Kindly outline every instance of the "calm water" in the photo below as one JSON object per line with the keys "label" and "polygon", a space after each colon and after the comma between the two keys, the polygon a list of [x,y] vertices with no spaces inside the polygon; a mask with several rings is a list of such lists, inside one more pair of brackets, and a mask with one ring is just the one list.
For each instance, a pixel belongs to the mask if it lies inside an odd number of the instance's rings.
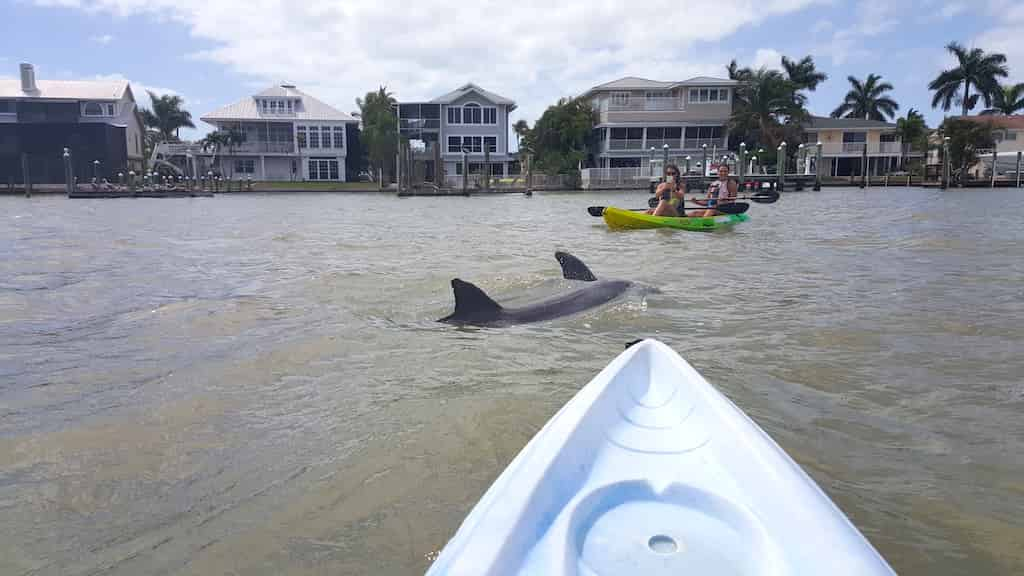
{"label": "calm water", "polygon": [[[787,194],[776,206],[753,206],[751,221],[727,233],[611,232],[583,210],[589,204],[643,205],[645,193],[555,194],[462,199],[327,195],[222,196],[210,199],[70,201],[59,197],[0,198],[0,575],[193,574],[420,574],[486,487],[548,418],[634,337],[656,336],[674,347],[763,427],[815,478],[899,572],[911,575],[1024,573],[1024,208],[1018,191],[846,190]],[[475,281],[501,299],[524,300],[566,289],[552,253],[565,248],[587,261],[598,276],[632,279],[660,289],[661,294],[634,296],[581,316],[509,329],[459,330],[433,322],[451,308],[450,278]]]}

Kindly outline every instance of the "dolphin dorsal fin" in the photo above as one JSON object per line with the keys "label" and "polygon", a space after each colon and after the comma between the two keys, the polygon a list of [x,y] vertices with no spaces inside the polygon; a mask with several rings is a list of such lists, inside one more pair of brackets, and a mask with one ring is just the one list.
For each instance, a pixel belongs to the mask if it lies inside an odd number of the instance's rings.
{"label": "dolphin dorsal fin", "polygon": [[596,277],[584,263],[574,256],[566,252],[559,251],[554,254],[556,258],[562,267],[563,277],[570,280],[579,280],[588,282],[597,281]]}
{"label": "dolphin dorsal fin", "polygon": [[451,281],[455,300],[455,310],[451,317],[458,318],[478,316],[482,313],[492,313],[496,314],[502,312],[502,307],[477,286],[471,283],[456,278]]}

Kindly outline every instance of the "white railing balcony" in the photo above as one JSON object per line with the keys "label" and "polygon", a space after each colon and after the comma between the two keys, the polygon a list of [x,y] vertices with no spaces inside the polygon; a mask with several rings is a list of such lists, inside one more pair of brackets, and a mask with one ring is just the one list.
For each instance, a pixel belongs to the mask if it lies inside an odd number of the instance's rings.
{"label": "white railing balcony", "polygon": [[725,139],[719,138],[688,138],[684,140],[684,149],[691,150],[697,150],[701,149],[705,144],[710,152],[714,147],[721,151],[726,147],[726,143]]}
{"label": "white railing balcony", "polygon": [[665,144],[668,144],[670,150],[680,150],[681,141],[678,137],[673,139],[646,139],[646,148],[649,150],[652,146],[659,152],[663,149]]}
{"label": "white railing balcony", "polygon": [[651,97],[649,98],[637,97],[622,101],[623,100],[615,101],[606,100],[602,105],[602,110],[614,112],[625,111],[636,111],[640,112],[649,111],[666,111],[685,110],[683,99],[675,97]]}
{"label": "white railing balcony", "polygon": [[295,147],[294,142],[268,142],[256,141],[254,142],[247,142],[234,146],[222,146],[220,150],[220,154],[237,153],[281,153],[283,154],[294,153]]}
{"label": "white railing balcony", "polygon": [[611,139],[607,141],[607,150],[643,150],[644,141],[641,139]]}
{"label": "white railing balcony", "polygon": [[862,153],[865,149],[866,143],[862,142],[844,142],[842,145],[842,153]]}
{"label": "white railing balcony", "polygon": [[400,130],[436,130],[440,128],[440,120],[436,118],[400,118]]}
{"label": "white railing balcony", "polygon": [[882,154],[897,154],[901,153],[902,145],[898,142],[880,142],[878,148],[878,152]]}

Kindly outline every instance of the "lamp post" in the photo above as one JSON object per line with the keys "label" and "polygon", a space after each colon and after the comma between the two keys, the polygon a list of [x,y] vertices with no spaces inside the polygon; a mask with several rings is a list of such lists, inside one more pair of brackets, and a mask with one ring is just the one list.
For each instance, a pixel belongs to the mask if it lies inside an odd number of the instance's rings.
{"label": "lamp post", "polygon": [[702,169],[702,174],[701,172],[702,180],[703,184],[703,179],[707,174],[707,164],[708,166],[707,158],[708,160],[707,153],[707,144],[705,143],[701,145],[702,151],[702,164],[701,162]]}
{"label": "lamp post", "polygon": [[942,181],[941,188],[946,190],[949,186],[949,183],[951,176],[949,152],[951,138],[947,136],[943,137]]}
{"label": "lamp post", "polygon": [[691,157],[692,156],[689,155],[685,156],[685,173],[689,176],[690,168]]}
{"label": "lamp post", "polygon": [[668,165],[669,153],[669,144],[665,143],[662,148],[663,152],[663,172]]}
{"label": "lamp post", "polygon": [[93,177],[96,182],[100,181],[99,180],[100,162],[99,160],[94,160],[93,165]]}
{"label": "lamp post", "polygon": [[[71,165],[71,158],[69,148],[65,147],[62,155],[64,164],[65,176],[65,186],[67,194],[70,196],[73,192],[74,185],[73,180],[73,171]],[[26,186],[26,195],[28,195],[28,190]]]}
{"label": "lamp post", "polygon": [[814,191],[820,191],[821,187],[821,174],[823,159],[823,146],[822,142],[818,141],[816,143],[815,172],[815,180]]}

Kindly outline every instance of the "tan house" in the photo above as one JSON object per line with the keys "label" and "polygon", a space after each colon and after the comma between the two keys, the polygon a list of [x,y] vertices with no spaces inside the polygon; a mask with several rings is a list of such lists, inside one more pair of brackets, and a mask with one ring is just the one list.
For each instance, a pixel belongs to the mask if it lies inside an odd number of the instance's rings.
{"label": "tan house", "polygon": [[804,125],[804,144],[822,143],[822,165],[817,169],[824,176],[858,176],[863,174],[864,156],[866,149],[868,174],[879,175],[899,170],[902,147],[902,142],[896,131],[896,124],[879,121],[851,118],[811,117],[810,121]]}
{"label": "tan house", "polygon": [[583,95],[591,101],[599,116],[595,127],[597,144],[592,162],[597,168],[640,168],[652,160],[662,158],[666,144],[670,159],[677,162],[687,155],[700,156],[705,146],[709,154],[726,149],[728,138],[728,127],[737,80],[701,77],[678,81],[659,81],[633,77],[626,77],[593,87]]}

